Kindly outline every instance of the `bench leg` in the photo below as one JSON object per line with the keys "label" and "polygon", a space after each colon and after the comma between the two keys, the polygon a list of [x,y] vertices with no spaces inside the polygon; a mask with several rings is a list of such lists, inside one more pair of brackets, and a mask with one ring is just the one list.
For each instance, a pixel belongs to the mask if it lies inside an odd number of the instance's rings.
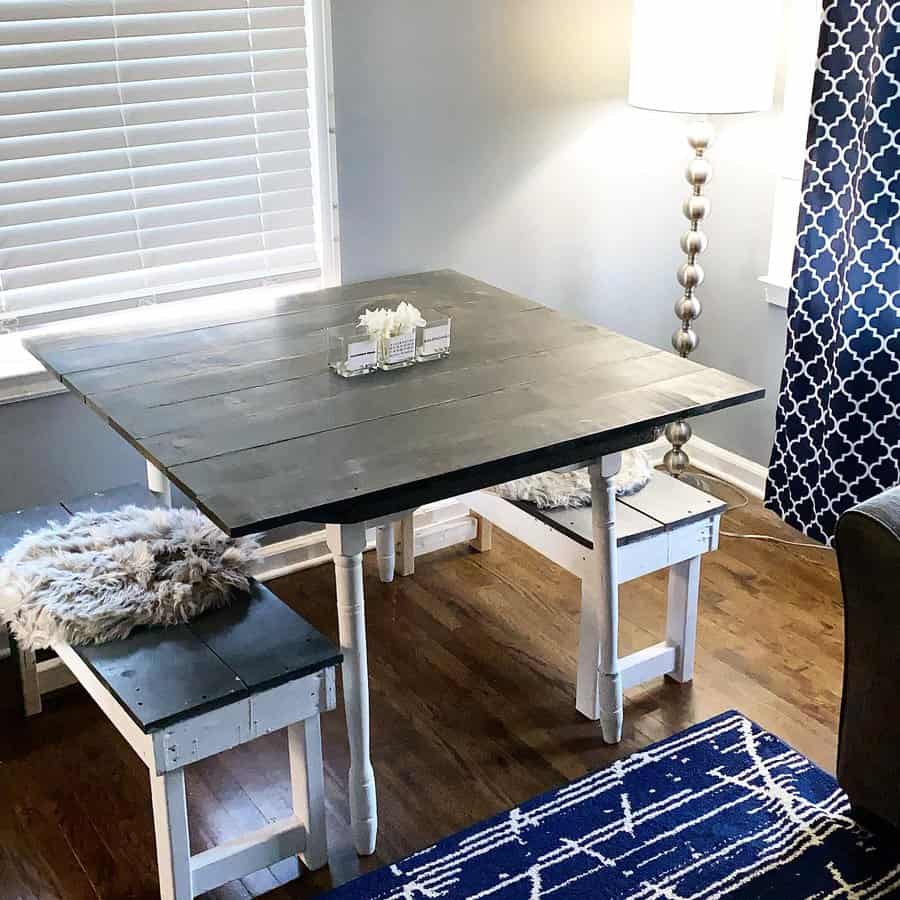
{"label": "bench leg", "polygon": [[399,572],[401,576],[412,576],[415,571],[415,536],[414,513],[411,511],[403,516],[400,522],[400,565]]}
{"label": "bench leg", "polygon": [[299,857],[309,870],[316,870],[326,865],[328,860],[326,829],[326,818],[320,718],[318,714],[288,727],[288,740],[294,815],[306,829],[306,847]]}
{"label": "bench leg", "polygon": [[620,454],[611,454],[589,467],[592,496],[592,523],[594,551],[588,573],[582,583],[582,600],[578,660],[576,708],[587,718],[600,721],[603,738],[607,743],[616,743],[621,740],[623,719],[621,678],[618,661],[618,588],[615,519],[615,490],[613,479],[621,464]]}
{"label": "bench leg", "polygon": [[670,568],[668,578],[667,641],[677,647],[675,668],[667,677],[679,682],[688,682],[692,680],[695,654],[701,557],[700,555],[676,564]]}
{"label": "bench leg", "polygon": [[150,774],[151,789],[161,900],[192,900],[193,894],[191,872],[191,863],[184,774],[183,768],[162,775]]}
{"label": "bench leg", "polygon": [[21,693],[22,709],[25,716],[30,717],[42,713],[42,703],[36,656],[33,651],[23,649],[14,638],[12,631],[8,629],[8,634],[11,656],[14,662],[17,674],[17,679]]}
{"label": "bench leg", "polygon": [[376,787],[370,755],[369,708],[362,555],[366,542],[364,524],[328,525],[326,530],[328,546],[334,558],[340,641],[343,653],[342,676],[351,763],[348,781],[354,842],[358,853],[368,855],[374,853],[377,831]]}
{"label": "bench leg", "polygon": [[151,492],[157,495],[161,506],[168,507],[172,507],[172,501],[171,484],[169,480],[162,471],[155,467],[150,461],[146,462],[148,487]]}
{"label": "bench leg", "polygon": [[379,577],[382,583],[390,583],[394,580],[396,550],[395,527],[394,522],[389,522],[376,527],[376,552]]}
{"label": "bench leg", "polygon": [[479,552],[487,552],[491,550],[492,546],[492,536],[493,526],[491,522],[479,514],[474,512],[470,514],[476,520],[477,528],[475,539],[470,542],[470,546],[475,550]]}

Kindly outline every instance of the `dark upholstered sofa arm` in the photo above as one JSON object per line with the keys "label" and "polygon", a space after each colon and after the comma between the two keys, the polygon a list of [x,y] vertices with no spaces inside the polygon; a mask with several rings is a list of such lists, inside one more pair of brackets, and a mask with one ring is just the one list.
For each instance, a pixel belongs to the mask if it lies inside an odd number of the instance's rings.
{"label": "dark upholstered sofa arm", "polygon": [[900,829],[900,486],[859,505],[842,515],[837,526],[836,545],[844,602],[845,624],[845,662],[838,756],[838,780],[861,817],[873,817]]}

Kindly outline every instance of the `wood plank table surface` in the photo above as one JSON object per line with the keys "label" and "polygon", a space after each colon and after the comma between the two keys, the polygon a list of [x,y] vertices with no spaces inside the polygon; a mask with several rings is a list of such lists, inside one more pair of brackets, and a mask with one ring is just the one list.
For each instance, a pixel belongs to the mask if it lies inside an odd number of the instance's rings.
{"label": "wood plank table surface", "polygon": [[[368,691],[361,566],[366,522],[385,520],[421,505],[562,465],[589,463],[602,508],[594,513],[597,574],[609,611],[616,609],[614,498],[610,492],[619,451],[653,440],[666,423],[761,398],[763,390],[743,380],[560,313],[455,272],[441,270],[253,302],[193,301],[114,313],[31,336],[24,344],[42,363],[230,535],[243,535],[297,522],[325,522],[336,573],[348,728],[351,748],[351,806],[357,849],[373,851],[376,831],[375,786],[369,755]],[[368,307],[395,306],[402,299],[452,316],[452,351],[448,359],[346,380],[327,369],[324,328],[351,322]]]}
{"label": "wood plank table surface", "polygon": [[[763,391],[741,380],[557,312],[453,272],[441,271],[337,288],[285,298],[269,305],[217,310],[190,322],[163,307],[105,316],[90,327],[26,340],[26,346],[44,365],[182,489],[217,525],[236,536],[298,521],[356,522],[645,442],[666,422],[761,397]],[[323,328],[352,321],[367,307],[398,302],[400,298],[453,315],[451,357],[399,371],[345,379],[327,369]]]}

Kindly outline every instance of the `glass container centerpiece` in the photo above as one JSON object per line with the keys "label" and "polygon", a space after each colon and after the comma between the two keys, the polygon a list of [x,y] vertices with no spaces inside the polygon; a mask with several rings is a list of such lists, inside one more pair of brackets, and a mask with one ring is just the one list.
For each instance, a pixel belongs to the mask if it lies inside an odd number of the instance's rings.
{"label": "glass container centerpiece", "polygon": [[422,315],[422,324],[417,328],[418,333],[416,357],[418,362],[424,362],[442,359],[450,354],[452,318],[447,313],[439,310],[423,310]]}
{"label": "glass container centerpiece", "polygon": [[347,324],[327,329],[328,361],[330,367],[338,374],[347,378],[367,374],[377,369],[378,363],[378,344],[361,325]]}

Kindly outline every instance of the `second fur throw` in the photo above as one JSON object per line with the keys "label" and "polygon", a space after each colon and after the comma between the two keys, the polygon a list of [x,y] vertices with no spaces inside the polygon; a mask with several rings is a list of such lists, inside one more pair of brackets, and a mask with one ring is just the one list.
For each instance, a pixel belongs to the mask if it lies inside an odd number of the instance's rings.
{"label": "second fur throw", "polygon": [[111,512],[85,512],[26,535],[5,555],[0,566],[0,621],[7,623],[23,649],[41,649],[58,640],[75,645],[106,642],[126,637],[138,626],[183,624],[206,610],[226,605],[231,590],[248,590],[250,569],[258,556],[258,545],[250,539],[231,539],[197,511],[184,509],[148,509],[130,506]]}
{"label": "second fur throw", "polygon": [[[591,504],[591,490],[588,469],[583,468],[571,471],[551,471],[519,479],[496,486],[490,490],[507,499],[530,502],[542,510],[565,507],[572,508],[587,506]],[[649,482],[651,475],[651,468],[645,453],[640,450],[623,451],[621,468],[614,480],[617,496],[627,496],[637,492]]]}

